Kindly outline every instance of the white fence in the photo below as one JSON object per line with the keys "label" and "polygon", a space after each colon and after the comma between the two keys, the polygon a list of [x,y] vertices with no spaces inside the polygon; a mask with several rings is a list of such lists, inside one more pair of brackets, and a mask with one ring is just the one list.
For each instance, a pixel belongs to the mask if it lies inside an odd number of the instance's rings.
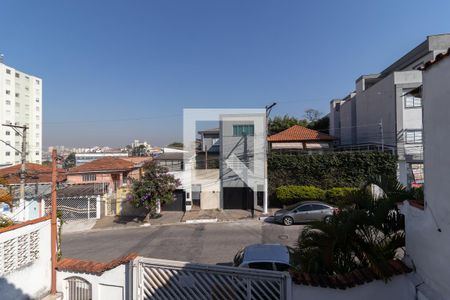
{"label": "white fence", "polygon": [[221,266],[189,263],[145,258],[137,258],[134,262],[134,279],[135,285],[133,290],[134,294],[133,299],[203,299],[207,300],[212,299],[269,299],[291,299],[292,289],[291,279],[288,273]]}
{"label": "white fence", "polygon": [[38,299],[49,291],[50,287],[51,265],[50,236],[50,221],[47,217],[25,222],[0,231],[0,299]]}

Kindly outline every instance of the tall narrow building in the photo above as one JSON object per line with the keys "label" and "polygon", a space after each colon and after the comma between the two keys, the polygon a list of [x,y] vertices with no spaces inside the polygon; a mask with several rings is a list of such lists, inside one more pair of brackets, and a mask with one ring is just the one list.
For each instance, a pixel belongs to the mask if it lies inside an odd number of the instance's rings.
{"label": "tall narrow building", "polygon": [[[0,123],[24,126],[28,127],[26,136],[27,162],[37,163],[40,164],[42,160],[42,79],[20,71],[6,65],[0,62]],[[0,143],[0,167],[5,166],[18,164],[22,161],[20,153],[11,147],[21,150],[22,144],[22,136],[10,127],[5,126],[1,126],[0,131],[0,140],[5,141]],[[6,143],[13,147],[4,144]]]}

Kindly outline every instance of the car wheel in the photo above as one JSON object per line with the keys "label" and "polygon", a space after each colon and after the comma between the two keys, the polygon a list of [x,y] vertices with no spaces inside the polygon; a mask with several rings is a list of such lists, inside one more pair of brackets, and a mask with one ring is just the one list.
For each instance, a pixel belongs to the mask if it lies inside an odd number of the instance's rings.
{"label": "car wheel", "polygon": [[293,224],[294,222],[292,217],[284,217],[283,220],[283,224],[287,226],[289,226]]}
{"label": "car wheel", "polygon": [[331,218],[331,216],[327,216],[324,218],[324,222],[326,223],[330,223],[331,221],[332,216]]}

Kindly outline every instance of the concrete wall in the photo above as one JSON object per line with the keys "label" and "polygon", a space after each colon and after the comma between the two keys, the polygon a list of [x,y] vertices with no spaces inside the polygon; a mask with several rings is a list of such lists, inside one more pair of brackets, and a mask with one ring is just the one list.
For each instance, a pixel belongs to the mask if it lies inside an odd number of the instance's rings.
{"label": "concrete wall", "polygon": [[384,133],[384,145],[396,145],[396,140],[395,127],[396,129],[395,102],[394,74],[392,74],[378,82],[370,88],[356,95],[356,112],[357,120],[356,124],[357,128],[357,143],[361,144],[370,143],[381,144],[381,136],[379,124],[382,120]]}
{"label": "concrete wall", "polygon": [[[38,258],[26,265],[12,271],[10,273],[2,274],[0,278],[0,298],[5,300],[10,299],[18,300],[22,299],[37,298],[47,294],[50,290],[51,274],[50,227],[50,220],[46,220],[9,231],[0,233],[0,244],[15,238],[19,239],[32,232],[37,230],[39,235]],[[0,256],[2,266],[6,260],[4,256]]]}
{"label": "concrete wall", "polygon": [[340,113],[340,122],[341,126],[340,133],[341,137],[340,142],[341,145],[350,145],[356,142],[356,138],[353,134],[353,125],[356,121],[356,116],[353,108],[355,104],[353,102],[357,99],[353,98],[341,104],[339,115]]}
{"label": "concrete wall", "polygon": [[404,275],[394,277],[386,283],[380,280],[375,281],[351,288],[345,290],[328,288],[316,287],[293,284],[293,292],[292,299],[337,300],[379,300],[384,299],[407,300],[415,299],[415,290],[410,280]]}
{"label": "concrete wall", "polygon": [[129,290],[132,286],[129,281],[129,275],[130,269],[129,264],[124,264],[105,272],[101,275],[63,271],[57,271],[57,288],[58,292],[62,292],[64,296],[64,299],[69,299],[67,279],[71,277],[77,277],[82,278],[90,283],[92,288],[92,300],[101,300],[105,299],[112,300],[117,300],[132,299],[129,296]]}
{"label": "concrete wall", "polygon": [[450,294],[450,286],[449,282],[450,274],[449,262],[450,242],[448,232],[450,232],[450,198],[449,194],[450,178],[449,174],[450,166],[450,157],[448,153],[450,146],[449,134],[450,130],[450,59],[446,58],[423,72],[423,88],[424,144],[424,168],[426,183],[424,188],[426,205],[424,211],[409,207],[405,208],[406,222],[406,249],[414,264],[425,283],[446,299]]}

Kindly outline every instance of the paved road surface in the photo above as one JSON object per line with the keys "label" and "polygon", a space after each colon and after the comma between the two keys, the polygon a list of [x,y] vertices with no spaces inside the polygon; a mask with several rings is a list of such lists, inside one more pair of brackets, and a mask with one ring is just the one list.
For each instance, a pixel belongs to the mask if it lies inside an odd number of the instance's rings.
{"label": "paved road surface", "polygon": [[136,252],[143,256],[155,258],[203,263],[222,264],[227,264],[232,262],[235,253],[244,246],[256,243],[279,243],[294,245],[303,226],[297,225],[287,227],[280,225],[253,220],[228,223],[196,224],[187,224],[147,227],[65,234],[62,239],[63,256],[89,260],[108,261],[131,252]]}

